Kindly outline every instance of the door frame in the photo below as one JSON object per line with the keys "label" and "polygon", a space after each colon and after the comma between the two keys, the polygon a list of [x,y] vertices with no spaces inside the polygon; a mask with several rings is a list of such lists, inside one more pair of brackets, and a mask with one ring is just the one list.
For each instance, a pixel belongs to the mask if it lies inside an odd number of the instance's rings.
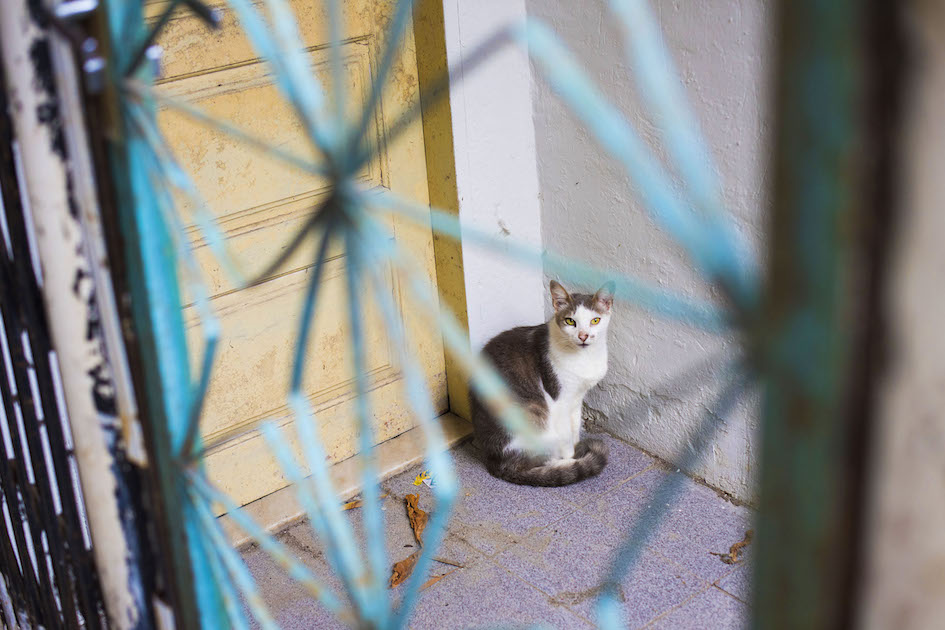
{"label": "door frame", "polygon": [[[449,85],[449,98],[434,99],[423,111],[423,130],[431,205],[457,215],[463,225],[542,247],[541,215],[532,96],[532,79],[527,51],[508,43],[479,68]],[[543,269],[511,265],[482,250],[434,234],[437,283],[442,305],[452,310],[468,331],[472,348],[476,351],[495,334],[513,326],[538,323],[545,320]],[[414,26],[421,99],[450,68],[463,68],[466,58],[480,43],[506,25],[522,22],[526,16],[525,0],[507,0],[503,2],[465,2],[461,0],[420,0],[415,7]],[[461,417],[470,418],[466,377],[447,353],[446,366],[450,412]]]}

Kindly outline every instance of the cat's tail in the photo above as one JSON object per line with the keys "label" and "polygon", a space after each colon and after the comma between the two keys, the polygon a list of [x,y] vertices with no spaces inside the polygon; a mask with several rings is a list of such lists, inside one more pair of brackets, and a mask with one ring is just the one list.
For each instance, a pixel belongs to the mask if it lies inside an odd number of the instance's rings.
{"label": "cat's tail", "polygon": [[553,487],[569,485],[600,474],[607,464],[608,446],[600,439],[588,438],[576,444],[574,459],[538,462],[534,458],[519,454],[506,454],[502,457],[488,458],[487,467],[492,475],[515,484],[534,486]]}

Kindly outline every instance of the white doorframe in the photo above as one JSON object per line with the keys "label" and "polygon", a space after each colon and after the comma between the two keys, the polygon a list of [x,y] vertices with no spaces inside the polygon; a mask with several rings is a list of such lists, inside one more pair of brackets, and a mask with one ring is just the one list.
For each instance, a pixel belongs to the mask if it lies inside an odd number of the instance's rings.
{"label": "white doorframe", "polygon": [[[531,88],[531,76],[527,53],[514,45],[507,45],[482,66],[450,86],[450,101],[460,222],[465,227],[474,227],[506,238],[541,246],[541,218]],[[513,326],[540,323],[544,318],[543,270],[511,264],[500,255],[463,243],[463,261],[470,340],[474,349],[478,349],[495,334]],[[444,19],[447,56],[451,68],[461,67],[464,56],[503,26],[524,20],[526,13],[525,0],[444,0]]]}

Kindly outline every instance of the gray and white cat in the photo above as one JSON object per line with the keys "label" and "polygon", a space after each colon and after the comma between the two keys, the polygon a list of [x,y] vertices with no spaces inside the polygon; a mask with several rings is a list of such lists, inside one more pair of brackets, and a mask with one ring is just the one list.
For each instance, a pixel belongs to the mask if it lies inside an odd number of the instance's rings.
{"label": "gray and white cat", "polygon": [[485,458],[486,467],[493,476],[518,484],[537,486],[559,486],[568,485],[599,474],[607,464],[608,449],[602,441],[595,439],[580,440],[583,398],[607,373],[607,332],[613,304],[614,285],[610,282],[593,294],[569,294],[557,281],[551,281],[550,292],[555,313],[550,321],[540,325],[514,328],[499,334],[486,344],[482,353],[494,365],[541,434],[541,438],[547,448],[547,456],[537,456],[527,453],[518,441],[488,410],[476,396],[472,394],[472,419],[476,441]]}

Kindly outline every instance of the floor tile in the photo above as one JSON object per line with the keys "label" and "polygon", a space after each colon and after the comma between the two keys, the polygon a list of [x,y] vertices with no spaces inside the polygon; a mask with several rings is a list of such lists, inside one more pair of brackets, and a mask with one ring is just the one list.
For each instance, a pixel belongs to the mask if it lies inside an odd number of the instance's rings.
{"label": "floor tile", "polygon": [[[715,553],[721,554],[729,551],[731,545],[743,539],[746,531],[752,527],[750,510],[732,504],[710,489],[684,477],[681,490],[656,521],[649,524],[651,532],[646,543],[652,548],[709,582],[714,582],[733,571],[732,565],[726,564]],[[659,468],[654,468],[644,472],[581,509],[626,535],[635,520],[650,503],[657,487],[670,474]]]}
{"label": "floor tile", "polygon": [[718,587],[739,599],[747,604],[751,604],[753,571],[750,563],[741,566],[718,582]]}
{"label": "floor tile", "polygon": [[711,587],[659,619],[647,628],[654,630],[678,630],[737,629],[747,627],[749,620],[749,608],[743,603],[715,587]]}
{"label": "floor tile", "polygon": [[[564,488],[537,488],[518,486],[491,477],[479,460],[477,450],[469,443],[452,451],[461,487],[446,539],[437,556],[464,566],[425,589],[408,626],[412,628],[514,627],[539,621],[552,628],[592,628],[599,586],[628,527],[651,498],[656,485],[669,474],[644,453],[608,436],[602,436],[612,450],[608,467],[600,477]],[[620,589],[627,627],[639,627],[655,619],[658,628],[737,628],[747,616],[749,593],[750,564],[726,565],[709,552],[723,553],[749,529],[751,511],[734,506],[707,488],[684,477],[683,488],[663,518],[657,522],[647,547]],[[253,546],[242,553],[278,623],[285,628],[342,628],[342,624],[318,605],[263,552]],[[383,486],[391,495],[382,501],[385,518],[385,545],[391,564],[418,549],[402,503],[405,494],[419,494],[421,508],[432,513],[435,500],[430,486],[413,484],[422,467],[418,466],[386,481]],[[339,579],[329,570],[320,544],[306,521],[282,531],[276,538],[344,598]],[[358,508],[344,512],[359,550],[364,551],[363,510]],[[427,576],[445,575],[456,567],[435,562]],[[403,584],[390,594],[395,603],[403,593]]]}
{"label": "floor tile", "polygon": [[407,626],[413,630],[449,630],[463,628],[483,628],[512,627],[540,623],[547,627],[564,629],[592,627],[565,607],[552,602],[546,595],[489,560],[485,560],[468,571],[447,576],[424,594]]}
{"label": "floor tile", "polygon": [[[552,600],[573,610],[586,619],[593,620],[596,616],[595,608],[600,588],[621,537],[616,532],[583,512],[576,512],[525,541],[511,547],[498,555],[495,561],[552,596]],[[631,627],[638,627],[709,585],[674,563],[646,549],[632,572],[622,583],[621,595],[626,623]]]}
{"label": "floor tile", "polygon": [[[388,557],[396,561],[416,550],[419,545],[411,528],[403,499],[392,495],[382,499],[382,512],[384,520],[385,546]],[[291,527],[279,534],[279,539],[287,539],[288,543],[304,550],[322,550],[322,543],[316,537],[314,531],[306,520]],[[364,511],[361,507],[345,511],[345,518],[354,535],[356,548],[362,553],[366,552],[367,546],[363,520]],[[419,507],[432,515],[435,505],[432,496],[420,494]],[[457,544],[455,550],[460,554],[456,562],[464,562],[474,550]],[[448,546],[458,542],[454,539],[445,541]]]}
{"label": "floor tile", "polygon": [[[453,451],[461,482],[467,482],[469,486],[483,481],[483,474],[496,484],[501,484],[528,491],[533,496],[545,498],[549,497],[580,506],[589,502],[598,496],[654,465],[657,461],[630,445],[607,434],[600,433],[584,435],[605,441],[610,453],[607,466],[600,475],[572,485],[556,488],[529,488],[525,486],[517,486],[492,478],[486,470],[477,447],[470,441]],[[396,495],[401,497],[408,493],[431,492],[427,485],[417,486],[413,483],[417,475],[423,471],[423,466],[419,465],[401,473],[387,481],[385,485]]]}
{"label": "floor tile", "polygon": [[516,485],[491,477],[477,458],[473,447],[468,444],[454,451],[456,467],[460,483],[460,490],[449,527],[450,532],[486,555],[490,556],[519,541],[573,511],[575,506],[552,493],[548,489]]}
{"label": "floor tile", "polygon": [[602,440],[609,448],[608,463],[600,475],[569,486],[547,489],[549,493],[578,506],[585,505],[603,493],[619,485],[634,476],[655,465],[656,461],[641,451],[620,440],[606,434],[587,434],[583,436]]}
{"label": "floor tile", "polygon": [[[274,615],[286,622],[293,621],[297,615],[314,614],[318,605],[304,601],[311,598],[306,591],[292,582],[281,568],[260,549],[252,547],[244,551],[243,556],[267,602],[275,602]],[[302,521],[279,533],[276,537],[290,553],[309,567],[340,599],[345,597],[342,581],[332,569],[324,555],[322,542],[318,539],[307,521]],[[389,566],[407,557],[419,548],[408,520],[402,500],[395,498],[382,500],[385,518],[385,544]],[[448,535],[434,556],[469,568],[483,557],[477,551],[461,540]],[[354,535],[356,548],[363,558],[367,551],[366,538],[363,528],[363,512],[359,507],[345,512],[345,518]],[[434,561],[427,577],[442,575],[456,568],[450,564]],[[397,602],[406,586],[405,582],[390,592],[393,602]],[[315,619],[331,618],[325,613]],[[421,500],[421,508],[430,508]]]}
{"label": "floor tile", "polygon": [[[254,547],[243,551],[242,556],[256,582],[257,587],[271,614],[280,628],[287,630],[299,630],[315,628],[330,630],[347,628],[334,615],[312,598],[311,594],[297,583],[263,550]],[[319,566],[323,569],[327,568],[317,554],[307,558],[307,564]],[[319,577],[326,578],[325,570],[317,573]],[[255,629],[259,625],[252,620],[251,626]],[[336,595],[342,596],[340,590],[335,589]]]}

